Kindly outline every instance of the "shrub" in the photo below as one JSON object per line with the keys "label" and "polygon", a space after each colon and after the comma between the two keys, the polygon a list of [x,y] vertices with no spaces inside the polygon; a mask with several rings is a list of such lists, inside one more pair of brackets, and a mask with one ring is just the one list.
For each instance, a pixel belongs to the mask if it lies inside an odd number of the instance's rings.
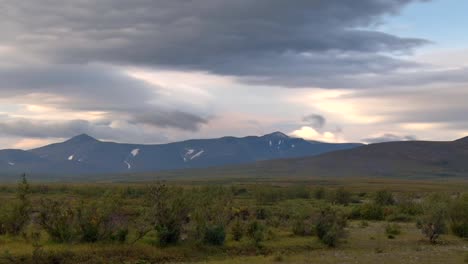
{"label": "shrub", "polygon": [[393,205],[395,202],[394,198],[392,193],[386,190],[381,190],[377,192],[374,199],[375,204],[382,206]]}
{"label": "shrub", "polygon": [[319,239],[325,244],[330,247],[335,247],[338,243],[340,238],[344,236],[344,228],[346,225],[346,219],[342,213],[335,209],[331,208],[327,208],[322,210],[318,218],[316,225],[316,233]]}
{"label": "shrub", "polygon": [[348,205],[351,201],[351,193],[346,190],[342,187],[340,187],[335,191],[334,196],[332,202],[337,204],[346,205],[344,206]]}
{"label": "shrub", "polygon": [[224,226],[212,226],[214,227],[210,227],[206,228],[205,233],[204,242],[211,245],[223,245],[225,241],[226,237],[226,234]]}
{"label": "shrub", "polygon": [[266,229],[265,226],[258,221],[256,220],[255,220],[250,223],[249,224],[247,230],[247,234],[250,239],[252,239],[255,244],[255,245],[260,246],[260,244],[265,238],[265,233]]}
{"label": "shrub", "polygon": [[395,236],[400,234],[401,232],[401,227],[399,225],[395,224],[387,224],[385,230],[386,235],[390,238],[394,238]]}
{"label": "shrub", "polygon": [[16,199],[12,201],[5,207],[1,208],[0,221],[0,234],[4,234],[7,233],[13,235],[17,235],[21,233],[29,222],[30,220],[30,215],[31,207],[29,199],[30,187],[26,178],[25,174],[23,174],[19,183],[18,184],[16,192]]}
{"label": "shrub", "polygon": [[397,204],[398,209],[401,214],[405,214],[407,215],[414,216],[419,215],[423,213],[423,210],[422,205],[414,202],[414,198],[406,196],[401,196],[403,197],[399,197],[399,200]]}
{"label": "shrub", "polygon": [[366,220],[380,220],[384,219],[384,212],[383,207],[374,203],[369,203],[361,206],[361,217]]}
{"label": "shrub", "polygon": [[392,214],[387,217],[387,220],[393,222],[409,222],[413,220],[413,219],[414,218],[409,215],[401,213],[396,213],[398,214]]}
{"label": "shrub", "polygon": [[468,193],[455,200],[452,204],[450,208],[450,226],[453,233],[458,236],[464,238],[468,238]]}
{"label": "shrub", "polygon": [[319,187],[315,189],[313,193],[313,197],[318,200],[321,200],[325,198],[326,194],[325,189],[323,187]]}
{"label": "shrub", "polygon": [[423,234],[428,238],[431,243],[435,243],[440,235],[446,233],[447,209],[447,202],[438,200],[438,198],[433,198],[425,202],[424,210],[424,214],[422,218],[421,216],[420,223],[421,229]]}
{"label": "shrub", "polygon": [[233,225],[231,230],[233,237],[233,239],[236,241],[240,241],[242,238],[244,234],[244,228],[240,219],[238,217]]}
{"label": "shrub", "polygon": [[108,240],[112,240],[124,242],[128,233],[127,221],[122,211],[120,198],[108,193],[103,197],[96,201],[86,203],[82,201],[76,209],[76,219],[79,233],[83,242],[92,242]]}
{"label": "shrub", "polygon": [[169,189],[166,185],[158,183],[157,185],[151,186],[148,192],[147,202],[149,205],[149,210],[148,215],[150,223],[152,223],[154,228],[158,234],[158,243],[163,246],[177,243],[180,239],[184,223],[188,216],[189,210],[189,206],[186,200],[182,189]]}
{"label": "shrub", "polygon": [[232,205],[232,192],[223,187],[209,186],[211,187],[206,187],[192,190],[191,194],[192,207],[191,214],[191,219],[193,223],[194,230],[192,230],[196,240],[207,244],[216,245],[222,245],[224,242],[226,234],[226,228],[233,215]]}
{"label": "shrub", "polygon": [[314,234],[314,228],[312,223],[310,220],[301,218],[299,218],[293,221],[292,230],[293,234],[299,236],[310,236]]}
{"label": "shrub", "polygon": [[75,222],[75,213],[72,209],[70,203],[66,201],[56,201],[48,199],[45,199],[40,201],[38,220],[39,225],[46,231],[51,239],[56,242],[69,242],[73,240],[76,235]]}

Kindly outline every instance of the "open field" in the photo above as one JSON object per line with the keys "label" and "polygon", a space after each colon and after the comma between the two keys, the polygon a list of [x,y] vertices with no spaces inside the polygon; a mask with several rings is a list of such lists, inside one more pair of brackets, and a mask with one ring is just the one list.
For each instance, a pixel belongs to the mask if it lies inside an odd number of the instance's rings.
{"label": "open field", "polygon": [[[424,206],[429,203],[443,203],[448,210],[460,201],[468,188],[468,182],[459,180],[413,181],[386,179],[322,179],[245,179],[196,180],[184,179],[162,183],[50,183],[35,183],[30,185],[27,194],[30,216],[20,232],[13,234],[6,229],[8,205],[18,202],[18,186],[14,184],[0,185],[0,199],[2,208],[0,246],[0,263],[223,263],[463,263],[468,260],[468,241],[454,233],[451,226],[450,210],[443,220],[447,230],[432,244],[415,224],[432,212]],[[324,212],[333,212],[333,218],[325,218],[331,221],[344,218],[346,223],[339,232],[333,245],[327,245],[317,232],[317,224]],[[180,238],[167,244],[162,245],[160,226],[169,225],[162,219],[157,219],[157,212],[172,212],[164,216],[175,220],[172,215],[181,213]],[[149,200],[148,195],[154,194],[150,186],[164,186],[172,196],[159,196],[158,200]],[[67,208],[78,208],[65,217],[61,214],[55,218],[50,206],[53,201],[64,202],[59,212],[68,212]],[[69,237],[54,235],[40,219],[55,223],[63,234],[69,231]],[[376,198],[378,193],[391,195],[392,201],[381,202]],[[365,208],[378,203],[378,215],[370,214]],[[93,240],[81,233],[95,229]],[[240,237],[236,238],[235,225],[241,226],[242,231]],[[165,201],[157,210],[151,204]],[[467,203],[458,203],[462,209],[468,210]],[[466,226],[468,218],[461,214],[461,220]],[[125,237],[116,236],[122,230],[126,230]],[[181,211],[173,211],[180,206],[188,206]],[[389,226],[396,228],[397,232],[388,231]],[[258,224],[256,231],[249,231]],[[116,223],[116,211],[120,217]],[[209,237],[206,230],[213,231]]]}

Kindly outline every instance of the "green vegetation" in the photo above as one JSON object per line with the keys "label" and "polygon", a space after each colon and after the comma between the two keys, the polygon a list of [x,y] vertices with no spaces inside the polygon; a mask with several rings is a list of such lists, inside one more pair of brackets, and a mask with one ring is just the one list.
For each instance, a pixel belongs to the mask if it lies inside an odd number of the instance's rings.
{"label": "green vegetation", "polygon": [[399,263],[415,258],[421,263],[462,263],[465,259],[467,243],[468,209],[467,183],[421,183],[398,181],[382,183],[353,180],[338,182],[326,181],[278,182],[234,180],[223,182],[166,181],[147,184],[29,184],[23,175],[17,185],[0,185],[0,263],[129,263],[192,262],[215,263],[270,263],[274,262],[295,263],[340,263],[347,259],[355,259],[357,263],[376,263],[384,252],[386,257],[383,263]]}

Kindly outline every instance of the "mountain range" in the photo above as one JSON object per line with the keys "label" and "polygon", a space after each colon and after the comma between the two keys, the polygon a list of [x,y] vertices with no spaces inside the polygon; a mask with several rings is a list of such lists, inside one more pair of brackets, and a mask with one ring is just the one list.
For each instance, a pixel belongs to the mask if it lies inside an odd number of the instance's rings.
{"label": "mountain range", "polygon": [[155,145],[127,144],[100,141],[86,134],[79,135],[61,143],[57,143],[30,150],[20,150],[12,149],[0,150],[0,174],[9,175],[21,173],[34,174],[46,174],[50,175],[67,174],[79,175],[90,174],[131,173],[156,172],[166,170],[201,168],[250,163],[260,161],[278,159],[284,159],[313,156],[333,151],[355,148],[363,145],[356,143],[334,144],[306,140],[299,138],[292,138],[280,132],[276,132],[262,136],[250,136],[241,138],[231,137],[225,137],[214,139],[202,139]]}

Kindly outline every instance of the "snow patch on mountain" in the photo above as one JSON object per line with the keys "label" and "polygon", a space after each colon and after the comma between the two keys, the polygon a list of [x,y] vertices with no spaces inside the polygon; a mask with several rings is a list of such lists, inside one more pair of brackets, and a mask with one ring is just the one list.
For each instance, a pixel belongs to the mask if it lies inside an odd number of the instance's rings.
{"label": "snow patch on mountain", "polygon": [[204,153],[204,150],[202,150],[198,152],[190,158],[192,160],[199,157],[200,156]]}
{"label": "snow patch on mountain", "polygon": [[185,154],[186,156],[191,155],[196,151],[193,149],[187,149],[186,153]]}
{"label": "snow patch on mountain", "polygon": [[182,156],[184,162],[195,159],[202,155],[204,152],[204,150],[202,149],[197,150],[195,149],[188,148]]}
{"label": "snow patch on mountain", "polygon": [[131,151],[131,155],[134,157],[135,157],[139,154],[140,150],[141,149],[136,148],[138,149],[134,149]]}

